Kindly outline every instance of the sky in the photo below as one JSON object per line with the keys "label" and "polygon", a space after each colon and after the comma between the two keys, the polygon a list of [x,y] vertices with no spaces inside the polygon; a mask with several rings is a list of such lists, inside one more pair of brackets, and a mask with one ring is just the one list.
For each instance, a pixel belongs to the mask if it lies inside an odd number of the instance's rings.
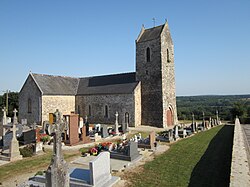
{"label": "sky", "polygon": [[0,0],[0,94],[3,94],[6,89],[19,92],[30,71],[34,73],[79,77],[102,75],[135,71],[135,42],[143,23],[146,28],[154,27],[153,17],[156,25],[164,24],[167,18],[174,44],[175,58],[176,96],[199,95],[219,95],[250,94],[250,0],[244,0],[159,0],[128,0],[124,1],[112,0],[100,1],[94,0],[39,0]]}

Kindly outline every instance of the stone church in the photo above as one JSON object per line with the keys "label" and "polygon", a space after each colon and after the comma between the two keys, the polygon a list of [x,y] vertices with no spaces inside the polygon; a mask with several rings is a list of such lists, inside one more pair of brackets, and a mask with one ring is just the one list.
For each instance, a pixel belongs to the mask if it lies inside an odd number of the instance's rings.
{"label": "stone church", "polygon": [[88,116],[89,123],[98,123],[113,124],[115,121],[115,116],[116,110],[119,114],[119,124],[127,123],[131,126],[146,125],[160,127],[170,127],[178,123],[177,116],[175,86],[174,55],[174,50],[169,28],[167,23],[159,26],[147,29],[143,26],[139,35],[136,41],[136,72],[89,77],[78,78],[30,73],[21,89],[19,96],[19,119],[27,119],[28,123],[36,122],[41,124],[44,121],[49,119],[49,113],[53,113],[57,108],[64,114],[76,113],[83,117]]}

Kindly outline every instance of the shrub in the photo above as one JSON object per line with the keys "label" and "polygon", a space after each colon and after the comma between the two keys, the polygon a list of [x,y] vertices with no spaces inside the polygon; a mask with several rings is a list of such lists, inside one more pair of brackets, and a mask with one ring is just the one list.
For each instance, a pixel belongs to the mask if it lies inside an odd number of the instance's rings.
{"label": "shrub", "polygon": [[33,156],[33,146],[31,145],[29,145],[23,148],[18,149],[20,150],[20,154],[24,157],[29,157]]}
{"label": "shrub", "polygon": [[46,135],[41,137],[41,141],[44,143],[49,141],[50,140],[50,136]]}
{"label": "shrub", "polygon": [[45,173],[42,171],[38,171],[35,175],[35,176],[39,175],[43,175]]}

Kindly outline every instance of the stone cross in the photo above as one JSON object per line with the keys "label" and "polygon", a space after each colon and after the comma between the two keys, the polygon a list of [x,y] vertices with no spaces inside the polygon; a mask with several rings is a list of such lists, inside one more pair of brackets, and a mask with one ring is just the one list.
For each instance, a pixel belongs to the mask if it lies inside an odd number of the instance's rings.
{"label": "stone cross", "polygon": [[218,126],[219,121],[218,110],[216,110],[216,120],[218,122],[216,122]]}
{"label": "stone cross", "polygon": [[62,150],[61,135],[65,128],[67,121],[66,123],[63,119],[61,112],[60,113],[58,108],[54,114],[56,118],[56,121],[52,128],[54,133],[53,140],[53,154],[50,166],[49,167],[46,172],[46,186],[57,187],[62,187],[60,186],[69,187],[69,180],[68,167],[63,157]]}
{"label": "stone cross", "polygon": [[13,125],[18,123],[17,115],[15,114],[19,111],[16,110],[16,107],[13,112],[14,114],[13,121]]}
{"label": "stone cross", "polygon": [[13,134],[12,141],[13,139],[17,140],[16,137],[16,132],[17,130],[16,125],[17,124],[13,123],[13,127],[11,129]]}
{"label": "stone cross", "polygon": [[194,124],[194,113],[192,113],[192,124]]}
{"label": "stone cross", "polygon": [[7,114],[6,116],[7,110],[5,106],[2,110],[3,112],[2,124],[5,125],[7,124]]}
{"label": "stone cross", "polygon": [[128,131],[129,123],[129,117],[128,113],[125,114],[126,122],[126,131]]}
{"label": "stone cross", "polygon": [[118,125],[119,125],[118,122],[118,115],[119,115],[117,111],[116,111],[115,115],[116,119],[115,124],[115,134],[119,134]]}

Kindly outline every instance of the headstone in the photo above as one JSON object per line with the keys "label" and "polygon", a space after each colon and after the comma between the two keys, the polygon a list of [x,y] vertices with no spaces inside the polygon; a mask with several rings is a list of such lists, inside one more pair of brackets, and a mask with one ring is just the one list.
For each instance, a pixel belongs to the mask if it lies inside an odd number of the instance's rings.
{"label": "headstone", "polygon": [[86,132],[86,136],[89,136],[89,126],[88,117],[86,115],[85,120]]}
{"label": "headstone", "polygon": [[27,125],[27,119],[21,119],[21,124],[23,125]]}
{"label": "headstone", "polygon": [[7,123],[7,118],[6,114],[7,110],[5,106],[2,110],[3,111],[2,124],[2,125],[6,125]]}
{"label": "headstone", "polygon": [[123,123],[122,126],[122,132],[124,133],[128,132],[128,128],[126,127],[128,127],[127,124],[128,123]]}
{"label": "headstone", "polygon": [[175,129],[175,139],[178,139],[179,138],[178,131],[178,126],[176,124]]}
{"label": "headstone", "polygon": [[[91,141],[89,136],[86,136],[86,127],[85,124],[81,130],[81,139],[82,143],[89,143]],[[98,135],[97,132],[96,134]]]}
{"label": "headstone", "polygon": [[101,129],[101,137],[104,138],[105,138],[109,136],[108,132],[107,127],[106,125],[103,125]]}
{"label": "headstone", "polygon": [[61,136],[66,124],[62,117],[61,113],[57,110],[54,114],[56,118],[56,122],[53,126],[53,134],[54,132],[53,141],[53,155],[50,166],[48,168],[46,172],[46,187],[60,187],[64,186],[65,187],[69,187],[69,180],[68,167],[63,157],[62,150]]}
{"label": "headstone", "polygon": [[12,139],[10,143],[9,155],[10,161],[14,161],[17,160],[22,159],[22,155],[21,157],[19,149],[19,144],[16,137],[16,129],[17,119],[16,115],[17,111],[15,108],[13,112],[14,112],[13,126],[12,131],[13,134]]}
{"label": "headstone", "polygon": [[79,119],[79,115],[77,114],[69,114],[71,115],[67,115],[63,116],[66,118],[69,134],[68,132],[68,136],[66,136],[64,143],[67,145],[77,145],[75,144],[79,143],[79,132],[78,127]]}
{"label": "headstone", "polygon": [[103,152],[99,154],[94,160],[90,161],[89,165],[90,167],[90,185],[96,186],[100,186],[104,184],[111,179],[110,168],[110,153],[108,152]]}
{"label": "headstone", "polygon": [[1,124],[0,129],[0,137],[3,137],[5,134],[5,127],[4,127],[7,123],[7,118],[6,113],[7,111],[5,107],[1,110],[3,111],[3,115]]}
{"label": "headstone", "polygon": [[121,151],[117,149],[118,150],[111,151],[110,157],[116,159],[123,160],[132,161],[139,157],[140,156],[139,154],[138,147],[138,143],[134,141],[131,141],[128,143],[129,144],[125,146],[124,150]]}
{"label": "headstone", "polygon": [[115,134],[119,134],[118,125],[119,127],[118,120],[118,115],[119,115],[117,111],[115,114],[116,119],[115,122]]}

